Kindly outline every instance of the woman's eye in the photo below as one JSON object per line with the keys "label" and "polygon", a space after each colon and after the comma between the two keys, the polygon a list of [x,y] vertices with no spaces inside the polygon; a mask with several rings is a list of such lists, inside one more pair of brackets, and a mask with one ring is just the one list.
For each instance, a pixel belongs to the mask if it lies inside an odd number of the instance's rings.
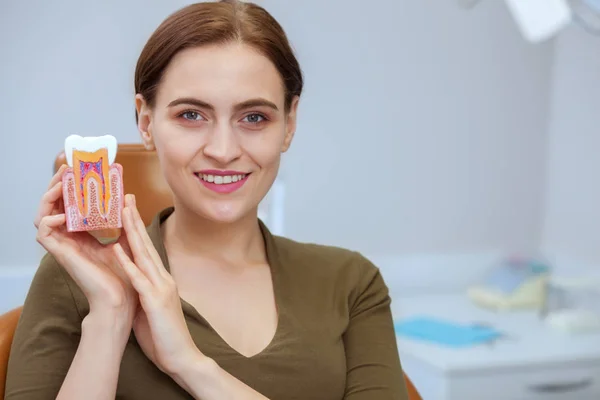
{"label": "woman's eye", "polygon": [[187,111],[181,114],[181,115],[184,119],[192,121],[196,121],[201,120],[203,119],[201,115],[197,112],[193,111]]}
{"label": "woman's eye", "polygon": [[259,123],[266,119],[265,118],[265,117],[260,114],[250,114],[244,118],[244,121],[253,124]]}

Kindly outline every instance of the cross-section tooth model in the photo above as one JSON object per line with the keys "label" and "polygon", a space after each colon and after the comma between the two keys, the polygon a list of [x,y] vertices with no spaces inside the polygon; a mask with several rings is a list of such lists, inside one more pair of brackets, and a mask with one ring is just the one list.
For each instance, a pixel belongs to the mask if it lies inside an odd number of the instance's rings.
{"label": "cross-section tooth model", "polygon": [[69,168],[66,169],[62,177],[64,202],[68,232],[83,231],[91,231],[118,228],[122,228],[121,214],[123,206],[124,196],[122,177],[122,166],[114,162],[117,151],[117,139],[110,135],[95,137],[82,137],[78,135],[71,135],[65,139],[65,154]]}

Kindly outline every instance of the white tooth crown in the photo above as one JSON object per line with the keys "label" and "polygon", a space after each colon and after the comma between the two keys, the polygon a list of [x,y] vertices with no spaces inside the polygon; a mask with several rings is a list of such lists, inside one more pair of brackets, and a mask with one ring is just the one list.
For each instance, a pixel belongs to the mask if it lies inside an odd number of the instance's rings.
{"label": "white tooth crown", "polygon": [[224,176],[218,175],[211,175],[203,174],[199,176],[203,180],[211,183],[220,184],[230,184],[230,183],[239,181],[244,179],[246,176],[245,174],[235,175],[228,175]]}
{"label": "white tooth crown", "polygon": [[70,135],[65,140],[64,149],[67,163],[72,169],[73,165],[73,150],[89,152],[94,152],[102,148],[106,148],[108,152],[108,165],[111,166],[115,159],[117,151],[117,141],[115,137],[111,135],[84,137],[77,135]]}

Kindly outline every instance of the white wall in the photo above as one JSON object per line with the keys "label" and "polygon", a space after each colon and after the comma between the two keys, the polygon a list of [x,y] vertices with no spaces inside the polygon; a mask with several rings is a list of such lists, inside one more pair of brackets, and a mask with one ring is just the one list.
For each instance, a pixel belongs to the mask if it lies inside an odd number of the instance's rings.
{"label": "white wall", "polygon": [[452,2],[399,1],[387,0],[369,8],[363,1],[346,1],[329,6],[318,0],[304,1],[299,9],[277,0],[265,1],[286,26],[298,48],[307,77],[307,89],[303,102],[300,128],[284,172],[290,185],[289,234],[302,239],[341,244],[369,252],[425,253],[469,251],[483,249],[536,247],[539,237],[546,139],[545,135],[552,51],[551,43],[532,46],[523,41],[502,2],[484,2],[471,13],[460,9]]}
{"label": "white wall", "polygon": [[[540,237],[546,141],[547,102],[551,74],[552,44],[529,45],[522,39],[502,2],[487,1],[471,12],[462,11],[452,2],[436,2],[384,0],[372,6],[357,0],[327,2],[312,0],[294,2],[263,0],[263,4],[283,23],[298,52],[307,80],[296,141],[285,159],[282,172],[288,185],[286,231],[293,238],[347,246],[368,253],[425,253],[536,247]],[[7,142],[0,160],[0,174],[7,195],[1,197],[5,228],[0,243],[1,265],[36,265],[40,255],[31,221],[50,176],[52,161],[67,134],[114,134],[121,141],[138,141],[134,123],[132,80],[136,58],[149,34],[166,15],[186,2],[141,0],[84,2],[75,1],[9,0],[0,4],[0,128]]]}
{"label": "white wall", "polygon": [[[113,134],[122,142],[139,141],[134,116],[133,76],[137,57],[149,35],[165,17],[186,2],[173,0],[108,0],[89,2],[70,0],[49,1],[39,0],[2,0],[0,7],[0,131],[9,144],[3,148],[0,160],[0,180],[7,183],[6,194],[0,199],[6,229],[0,230],[0,266],[19,266],[37,264],[42,253],[41,247],[35,242],[35,231],[32,223],[37,206],[52,174],[53,160],[63,146],[64,138],[70,134],[94,135]],[[14,149],[27,149],[27,159]]]}
{"label": "white wall", "polygon": [[546,208],[542,244],[548,252],[566,255],[591,263],[600,264],[600,65],[600,38],[591,35],[579,28],[573,27],[562,32],[556,40],[549,133],[548,179],[546,187]]}

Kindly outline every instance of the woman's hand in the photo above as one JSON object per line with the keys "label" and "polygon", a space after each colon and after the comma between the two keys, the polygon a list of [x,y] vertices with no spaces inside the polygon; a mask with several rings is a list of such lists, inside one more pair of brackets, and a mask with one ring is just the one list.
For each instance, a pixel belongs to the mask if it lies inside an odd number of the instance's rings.
{"label": "woman's hand", "polygon": [[215,361],[201,353],[193,341],[184,318],[179,295],[174,280],[164,267],[159,255],[153,245],[135,205],[134,196],[127,196],[126,205],[123,211],[123,223],[128,241],[133,255],[133,260],[128,256],[120,245],[115,245],[114,250],[121,264],[139,295],[141,307],[134,321],[134,332],[140,346],[146,355],[158,368],[169,376],[196,399],[211,400],[223,399],[264,400],[268,399],[222,369]]}
{"label": "woman's hand", "polygon": [[[128,337],[130,333],[134,315],[138,305],[137,294],[130,285],[127,277],[121,270],[117,259],[114,255],[113,245],[103,245],[87,232],[67,232],[61,180],[67,165],[63,165],[52,178],[47,192],[43,195],[34,224],[38,230],[36,239],[57,261],[73,279],[85,295],[90,305],[90,316],[97,317],[107,322],[117,324],[114,328],[121,328],[124,336]],[[124,238],[120,237],[120,241],[124,242]]]}
{"label": "woman's hand", "polygon": [[148,235],[144,224],[135,205],[135,198],[128,194],[123,212],[123,224],[133,259],[129,257],[120,245],[115,245],[114,250],[122,268],[127,274],[133,286],[138,293],[141,307],[136,316],[133,327],[136,338],[147,357],[162,371],[172,376],[178,374],[184,369],[202,359],[203,355],[199,351],[192,339],[185,321],[177,288],[173,278],[166,270],[152,242]]}

